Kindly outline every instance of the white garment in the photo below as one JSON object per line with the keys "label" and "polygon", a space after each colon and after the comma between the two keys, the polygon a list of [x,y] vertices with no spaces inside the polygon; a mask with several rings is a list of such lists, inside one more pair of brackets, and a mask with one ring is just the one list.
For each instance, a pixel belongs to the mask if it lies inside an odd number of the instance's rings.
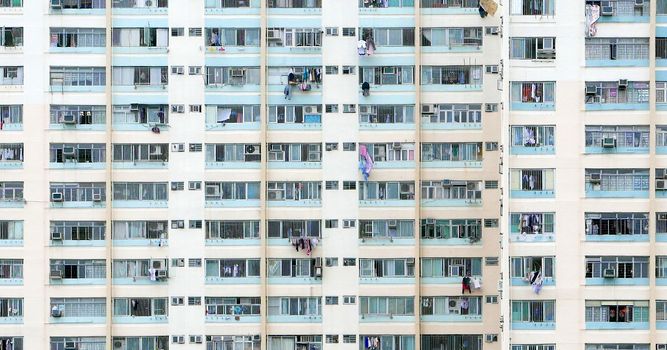
{"label": "white garment", "polygon": [[156,281],[156,270],[152,268],[151,267],[148,271],[150,276],[150,280],[152,281]]}

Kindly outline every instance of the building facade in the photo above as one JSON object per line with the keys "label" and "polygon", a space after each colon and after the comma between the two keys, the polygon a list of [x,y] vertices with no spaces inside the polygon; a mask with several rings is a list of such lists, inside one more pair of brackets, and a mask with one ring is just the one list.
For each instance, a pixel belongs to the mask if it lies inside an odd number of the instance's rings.
{"label": "building facade", "polygon": [[[561,297],[551,282],[570,279],[568,269],[584,272],[584,263],[603,265],[628,245],[598,241],[573,243],[562,231],[569,223],[558,220],[559,234],[535,243],[514,238],[515,214],[545,223],[584,213],[583,204],[604,215],[616,208],[638,204],[653,218],[659,202],[648,188],[644,199],[628,199],[609,204],[599,199],[567,197],[572,205],[556,207],[556,199],[577,187],[567,183],[554,156],[571,150],[554,139],[574,118],[555,119],[554,97],[584,91],[583,81],[560,81],[575,71],[563,65],[567,57],[537,62],[507,58],[510,38],[562,34],[559,21],[569,21],[578,41],[581,15],[559,3],[572,19],[550,16],[510,16],[507,5],[487,17],[473,0],[42,0],[0,0],[0,337],[0,350],[161,350],[173,349],[320,350],[324,348],[371,350],[491,350],[531,344],[558,344],[557,333],[576,326],[565,315],[584,315],[584,300],[594,302],[606,279],[597,275]],[[567,161],[591,158],[585,170],[606,172],[610,160],[622,161],[613,169],[649,180],[655,147],[640,142],[646,151],[609,155],[570,152]],[[617,287],[631,294],[635,311],[656,295],[650,265],[657,259],[653,238],[632,244],[632,265],[645,267],[642,283]],[[645,102],[647,110],[626,112],[575,110],[583,116],[605,115],[590,127],[593,134],[605,132],[611,118],[627,124],[628,112],[642,119],[632,131],[653,133],[656,104]],[[611,72],[624,73],[640,91],[657,61],[644,57],[645,66],[618,69],[584,68],[594,82],[616,81]],[[535,303],[562,316],[539,329],[527,325],[537,319],[514,319],[515,310],[533,310]],[[538,297],[521,284],[540,262],[544,289]],[[515,84],[532,96],[551,96],[551,100],[513,107]],[[648,22],[622,25],[640,32],[632,45],[646,45]],[[526,189],[513,187],[517,171],[526,176]],[[647,343],[649,329],[633,333]],[[528,136],[515,148],[513,135]],[[638,215],[636,205],[622,212]],[[541,147],[528,143],[532,134]],[[654,303],[645,308],[653,315]]]}

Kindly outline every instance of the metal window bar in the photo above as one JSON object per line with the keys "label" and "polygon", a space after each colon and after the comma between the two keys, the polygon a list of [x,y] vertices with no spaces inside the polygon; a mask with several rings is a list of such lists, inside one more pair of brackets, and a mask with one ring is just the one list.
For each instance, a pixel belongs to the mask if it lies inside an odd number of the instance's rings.
{"label": "metal window bar", "polygon": [[421,8],[477,8],[479,5],[477,0],[421,0]]}
{"label": "metal window bar", "polygon": [[[585,54],[586,60],[644,60],[648,59],[649,53],[649,38],[587,38],[585,45]],[[656,49],[656,53],[660,52]]]}
{"label": "metal window bar", "polygon": [[618,82],[587,82],[585,87],[595,86],[597,89],[596,95],[592,95],[586,96],[586,103],[591,104],[593,103],[598,104],[629,103],[648,103],[649,95],[649,82],[629,82],[627,87],[623,89],[619,88]]}
{"label": "metal window bar", "polygon": [[633,126],[601,126],[597,127],[587,126],[585,133],[586,147],[603,147],[603,139],[610,138],[614,139],[616,143],[616,147],[639,148],[645,148],[649,147],[649,127]]}

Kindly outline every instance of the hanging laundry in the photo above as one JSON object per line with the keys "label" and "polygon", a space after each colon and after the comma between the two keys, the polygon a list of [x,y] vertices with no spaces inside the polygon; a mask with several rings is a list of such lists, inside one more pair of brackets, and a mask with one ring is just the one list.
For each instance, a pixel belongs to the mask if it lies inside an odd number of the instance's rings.
{"label": "hanging laundry", "polygon": [[376,48],[373,38],[369,36],[366,40],[365,45],[366,43],[366,54],[369,56],[373,55]]}
{"label": "hanging laundry", "polygon": [[597,32],[596,23],[600,17],[600,5],[586,5],[585,11],[586,29],[586,36],[591,37],[595,36]]}
{"label": "hanging laundry", "polygon": [[284,98],[288,100],[291,100],[291,88],[288,83],[288,85],[286,85],[283,92],[284,94]]}
{"label": "hanging laundry", "polygon": [[359,40],[357,46],[358,53],[361,57],[362,56],[366,55],[367,49],[366,45],[366,41],[362,40]]}
{"label": "hanging laundry", "polygon": [[492,0],[480,0],[480,8],[481,8],[487,13],[492,16],[494,16],[497,10],[498,6],[496,2]]}
{"label": "hanging laundry", "polygon": [[228,120],[229,120],[231,116],[232,110],[228,108],[224,109],[222,109],[222,110],[218,112],[217,121],[219,123],[223,123]]}
{"label": "hanging laundry", "polygon": [[359,168],[361,171],[365,181],[368,181],[371,171],[374,165],[372,158],[368,152],[365,145],[360,145],[359,147],[361,159],[359,164]]}

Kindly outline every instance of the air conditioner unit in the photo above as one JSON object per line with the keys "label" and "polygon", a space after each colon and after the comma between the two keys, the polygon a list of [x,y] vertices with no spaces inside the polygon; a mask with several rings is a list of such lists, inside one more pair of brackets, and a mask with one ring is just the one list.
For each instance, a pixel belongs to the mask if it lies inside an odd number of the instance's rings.
{"label": "air conditioner unit", "polygon": [[321,159],[319,154],[317,153],[309,153],[308,156],[308,161],[311,162],[319,162]]}
{"label": "air conditioner unit", "polygon": [[322,276],[322,267],[320,266],[314,268],[314,277],[319,278],[323,277]]}
{"label": "air conditioner unit", "polygon": [[62,202],[64,201],[64,197],[63,194],[58,192],[55,192],[51,194],[51,201],[54,202]]}
{"label": "air conditioner unit", "polygon": [[601,15],[604,16],[612,16],[613,14],[613,6],[611,2],[609,1],[602,1],[601,4]]}
{"label": "air conditioner unit", "polygon": [[69,146],[65,146],[62,150],[62,155],[65,157],[73,157],[76,155],[76,151],[75,147]]}
{"label": "air conditioner unit", "polygon": [[667,350],[667,344],[656,344],[656,350]]}
{"label": "air conditioner unit", "polygon": [[270,29],[268,30],[267,31],[267,39],[270,40],[281,40],[280,30],[274,29]]}
{"label": "air conditioner unit", "polygon": [[54,231],[52,232],[51,233],[51,240],[55,241],[59,241],[64,239],[63,234],[62,232],[58,231]]}
{"label": "air conditioner unit", "polygon": [[256,154],[260,154],[260,148],[259,146],[251,145],[245,145],[245,154],[250,154],[248,155]]}
{"label": "air conditioner unit", "polygon": [[459,314],[460,312],[460,303],[458,299],[450,299],[448,303],[448,310],[450,314]]}
{"label": "air conditioner unit", "polygon": [[635,0],[635,7],[643,7],[644,5],[644,0]]}
{"label": "air conditioner unit", "polygon": [[616,270],[612,268],[608,269],[604,269],[603,272],[603,277],[606,278],[615,278],[616,276]]}
{"label": "air conditioner unit", "polygon": [[181,143],[173,143],[171,146],[171,151],[174,152],[184,152],[185,150],[185,144]]}
{"label": "air conditioner unit", "polygon": [[77,350],[77,347],[75,342],[65,342],[64,350]]}
{"label": "air conditioner unit", "polygon": [[667,174],[667,171],[664,171],[667,169],[661,168],[657,168],[656,171],[656,179],[664,179]]}
{"label": "air conditioner unit", "polygon": [[591,173],[590,176],[590,182],[593,183],[600,183],[601,181],[601,174],[599,173]]}
{"label": "air conditioner unit", "polygon": [[114,349],[120,349],[125,347],[125,340],[114,340],[113,345]]}
{"label": "air conditioner unit", "polygon": [[130,107],[130,111],[139,111],[139,104],[131,104]]}
{"label": "air conditioner unit", "polygon": [[303,113],[306,114],[314,114],[318,113],[317,111],[317,107],[315,106],[306,106],[304,107],[303,108]]}
{"label": "air conditioner unit", "polygon": [[372,113],[372,106],[364,105],[360,105],[359,108],[359,113],[362,114],[368,114]]}
{"label": "air conditioner unit", "polygon": [[397,220],[388,220],[388,227],[391,228],[396,228],[397,226]]}
{"label": "air conditioner unit", "polygon": [[536,59],[552,60],[555,59],[555,55],[556,53],[554,49],[538,49],[536,53]]}
{"label": "air conditioner unit", "polygon": [[268,193],[268,199],[271,200],[282,200],[282,192],[274,191],[272,191]]}
{"label": "air conditioner unit", "polygon": [[201,344],[203,340],[201,335],[191,335],[190,338],[190,343],[194,343]]}
{"label": "air conditioner unit", "polygon": [[167,268],[166,260],[162,259],[155,259],[151,260],[151,268],[158,270],[165,269]]}
{"label": "air conditioner unit", "polygon": [[499,33],[499,27],[486,27],[486,34],[491,35],[498,35]]}
{"label": "air conditioner unit", "polygon": [[424,104],[426,105],[422,105],[422,114],[435,114],[436,110],[436,106],[434,105],[428,104]]}
{"label": "air conditioner unit", "polygon": [[59,318],[63,316],[63,314],[62,310],[58,309],[59,308],[55,308],[51,310],[51,317]]}
{"label": "air conditioner unit", "polygon": [[616,147],[616,139],[611,137],[607,137],[602,139],[602,147],[607,148],[612,148]]}
{"label": "air conditioner unit", "polygon": [[160,146],[154,145],[156,146],[151,146],[149,156],[162,156],[162,147]]}
{"label": "air conditioner unit", "polygon": [[172,66],[172,74],[183,75],[184,73],[184,67],[182,66]]}
{"label": "air conditioner unit", "polygon": [[174,113],[184,113],[185,111],[185,106],[183,105],[171,105],[171,112]]}
{"label": "air conditioner unit", "polygon": [[76,124],[76,117],[72,114],[63,114],[61,118],[61,123],[66,124]]}
{"label": "air conditioner unit", "polygon": [[49,275],[50,279],[62,279],[63,275],[63,274],[62,270],[58,269],[52,269]]}
{"label": "air conditioner unit", "polygon": [[233,77],[243,77],[244,75],[244,70],[240,68],[233,68],[235,69],[231,69],[230,76]]}
{"label": "air conditioner unit", "polygon": [[656,190],[663,190],[667,189],[667,181],[665,180],[656,180]]}
{"label": "air conditioner unit", "polygon": [[441,186],[443,187],[447,187],[451,186],[451,180],[447,179],[445,179],[441,181]]}
{"label": "air conditioner unit", "polygon": [[592,96],[597,95],[597,87],[593,85],[587,85],[585,91],[586,95]]}
{"label": "air conditioner unit", "polygon": [[396,150],[400,150],[402,146],[400,142],[393,142],[391,145],[392,149]]}
{"label": "air conditioner unit", "polygon": [[618,88],[622,90],[626,89],[628,86],[628,79],[619,79],[618,84]]}
{"label": "air conditioner unit", "polygon": [[206,188],[205,192],[206,196],[219,196],[220,194],[220,190],[219,186],[215,185],[207,185]]}
{"label": "air conditioner unit", "polygon": [[92,201],[95,202],[100,202],[102,201],[102,197],[101,193],[93,193],[92,196]]}
{"label": "air conditioner unit", "polygon": [[659,220],[667,220],[667,213],[661,213],[657,215],[658,219]]}
{"label": "air conditioner unit", "polygon": [[168,278],[168,271],[165,269],[157,269],[155,273],[157,279],[164,279]]}

